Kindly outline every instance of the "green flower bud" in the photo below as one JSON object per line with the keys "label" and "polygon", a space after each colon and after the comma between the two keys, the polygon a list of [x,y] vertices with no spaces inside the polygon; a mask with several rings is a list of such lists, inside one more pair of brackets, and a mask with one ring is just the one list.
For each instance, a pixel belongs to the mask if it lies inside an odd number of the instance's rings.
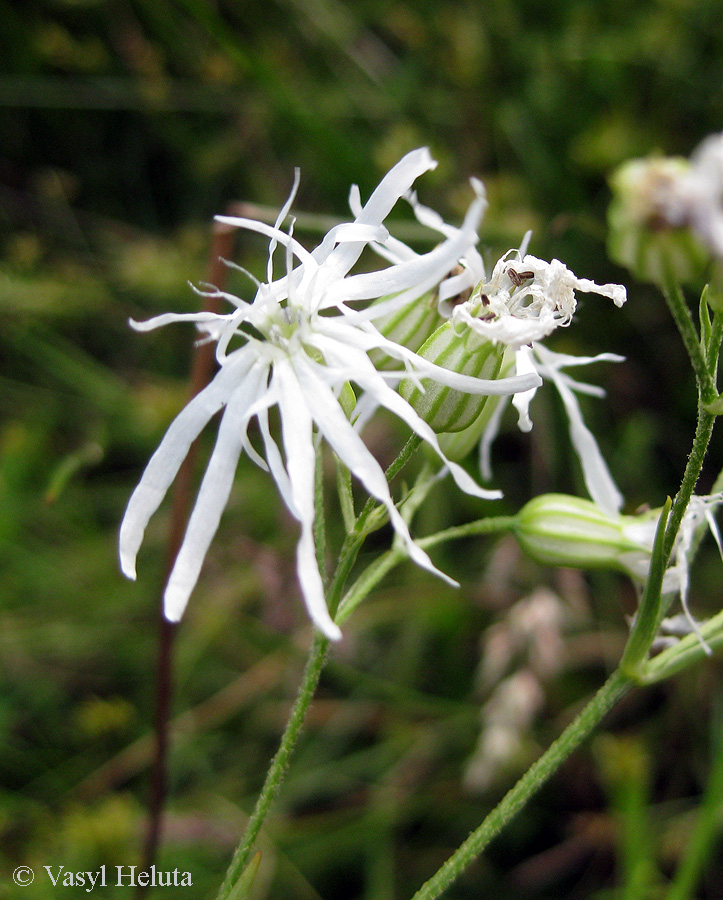
{"label": "green flower bud", "polygon": [[710,260],[710,255],[689,224],[686,195],[688,190],[687,181],[692,165],[683,158],[661,158],[631,160],[619,168],[610,179],[614,197],[608,212],[609,231],[608,251],[611,258],[628,269],[639,279],[661,285],[666,283],[671,275],[680,283],[700,285],[704,279],[705,269]]}
{"label": "green flower bud", "polygon": [[[451,321],[447,321],[424,342],[418,352],[421,357],[437,365],[463,375],[486,379],[496,379],[499,375],[506,348],[504,344],[492,342],[463,327],[457,326]],[[437,433],[461,431],[471,425],[478,419],[487,403],[499,398],[464,393],[429,379],[422,379],[422,391],[412,379],[404,379],[399,386],[399,393]]]}
{"label": "green flower bud", "polygon": [[516,517],[513,530],[523,550],[534,560],[544,565],[587,569],[598,568],[619,570],[640,578],[646,574],[650,557],[657,515],[653,513],[640,517],[608,514],[593,502],[569,495],[547,494],[535,498],[526,504]]}

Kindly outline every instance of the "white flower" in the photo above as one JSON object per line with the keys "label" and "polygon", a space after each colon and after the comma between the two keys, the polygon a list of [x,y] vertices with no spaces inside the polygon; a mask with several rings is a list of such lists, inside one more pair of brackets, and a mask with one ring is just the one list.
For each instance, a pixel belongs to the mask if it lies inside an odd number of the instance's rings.
{"label": "white flower", "polygon": [[723,258],[723,133],[708,136],[691,155],[691,165],[689,171],[680,178],[675,196],[670,201],[667,212],[672,225],[690,224],[700,238],[719,258]]}
{"label": "white flower", "polygon": [[[575,291],[593,292],[611,298],[618,308],[626,301],[625,287],[614,284],[599,285],[590,280],[578,278],[559,260],[547,262],[525,253],[528,235],[519,250],[508,251],[497,263],[489,280],[482,282],[468,301],[455,307],[451,319],[460,328],[465,328],[484,339],[508,345],[511,357],[507,365],[519,375],[534,373],[553,382],[561,397],[569,422],[571,440],[580,460],[587,489],[595,502],[609,513],[617,512],[622,506],[622,497],[612,479],[594,437],[583,421],[575,392],[603,396],[603,389],[576,381],[561,371],[567,367],[585,365],[599,361],[622,361],[622,357],[607,352],[591,357],[577,357],[550,351],[540,342],[558,327],[569,325],[576,308]],[[490,475],[489,453],[507,403],[501,400],[487,425],[480,446],[481,467],[484,478]],[[528,410],[537,388],[515,394],[512,401],[519,413],[519,427],[525,432],[533,427]]]}
{"label": "white flower", "polygon": [[719,258],[723,258],[723,132],[707,136],[692,154],[689,161],[678,158],[654,158],[647,160],[636,160],[625,165],[618,176],[619,186],[627,196],[629,213],[636,214],[639,221],[659,229],[662,223],[677,228],[691,227],[703,244]]}
{"label": "white flower", "polygon": [[[390,238],[382,223],[396,202],[407,193],[418,176],[436,165],[425,148],[408,154],[388,173],[363,207],[352,189],[353,222],[334,227],[311,253],[292,236],[279,229],[292,203],[294,191],[273,227],[249,219],[220,217],[220,221],[261,233],[271,239],[266,283],[257,283],[255,299],[250,303],[223,293],[236,309],[228,314],[165,314],[133,327],[146,331],[174,321],[193,321],[217,344],[218,374],[176,417],[148,465],[129,502],[119,535],[122,572],[134,579],[136,559],[148,521],[159,506],[195,438],[219,409],[223,411],[218,437],[164,595],[165,616],[172,621],[180,620],[229,496],[238,460],[243,451],[271,474],[288,509],[301,525],[296,557],[298,577],[312,621],[326,635],[335,640],[341,633],[327,611],[314,545],[314,475],[316,455],[315,427],[370,495],[385,506],[395,531],[416,563],[439,574],[424,551],[413,542],[405,522],[392,501],[384,472],[341,407],[340,394],[351,380],[377,404],[393,412],[436,451],[460,487],[476,497],[499,497],[499,492],[484,490],[442,453],[435,434],[390,385],[399,380],[399,373],[379,373],[367,355],[376,348],[403,362],[408,376],[432,378],[464,392],[502,394],[539,384],[537,375],[488,381],[466,377],[426,362],[414,353],[382,337],[371,320],[385,304],[376,304],[373,314],[348,304],[393,295],[391,304],[408,302],[437,286],[463,259],[475,259],[476,229],[486,202],[479,186],[461,228],[443,227],[445,240],[432,251],[419,256]],[[382,251],[387,246],[393,264],[380,271],[348,274],[369,244]],[[278,244],[285,248],[286,275],[273,278],[273,256]],[[247,433],[252,418],[258,419],[264,455],[252,445]],[[277,406],[281,423],[281,447],[272,435],[268,410]],[[241,347],[229,350],[232,339],[245,341]]]}

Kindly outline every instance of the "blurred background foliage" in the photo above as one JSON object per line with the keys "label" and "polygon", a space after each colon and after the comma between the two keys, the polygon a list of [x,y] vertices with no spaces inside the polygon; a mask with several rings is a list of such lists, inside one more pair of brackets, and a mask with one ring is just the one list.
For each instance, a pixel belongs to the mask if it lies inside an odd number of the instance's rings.
{"label": "blurred background foliage", "polygon": [[[383,0],[1,0],[0,5],[0,654],[0,880],[12,896],[9,874],[20,863],[37,868],[34,898],[56,897],[42,865],[78,870],[138,863],[145,826],[155,686],[156,618],[169,526],[168,511],[153,519],[137,585],[123,581],[116,566],[116,532],[129,492],[168,423],[187,397],[192,334],[181,327],[137,336],[126,320],[198,305],[186,281],[203,281],[211,245],[211,217],[240,200],[277,208],[287,196],[295,165],[303,170],[297,209],[345,218],[349,183],[358,182],[364,197],[404,151],[428,143],[441,165],[419,183],[420,198],[454,220],[469,202],[468,175],[483,177],[491,202],[481,235],[489,263],[533,229],[532,253],[563,259],[579,276],[627,282],[631,299],[621,312],[595,297],[583,298],[574,326],[554,339],[557,350],[625,353],[625,364],[597,366],[593,377],[609,394],[585,407],[630,507],[660,504],[682,471],[694,424],[694,392],[684,355],[660,297],[613,266],[605,256],[607,177],[618,162],[654,151],[685,154],[723,123],[723,32],[715,0],[553,0]],[[334,654],[282,795],[265,831],[254,897],[389,900],[411,896],[571,716],[617,659],[635,597],[622,577],[544,571],[523,560],[513,543],[487,541],[449,547],[439,561],[464,583],[457,592],[407,567],[359,610]],[[243,463],[231,503],[176,644],[169,802],[158,869],[192,872],[187,898],[214,896],[285,719],[310,638],[291,567],[295,532],[264,473]],[[719,740],[720,663],[712,661],[673,683],[629,698],[610,720],[610,732],[575,757],[450,893],[453,898],[659,898],[687,852]],[[496,477],[507,497],[499,510],[515,511],[534,491],[579,489],[560,408],[543,391],[536,402],[533,435],[523,437],[510,419],[495,452]],[[722,898],[719,774],[702,805],[710,820],[697,887],[679,897]],[[417,525],[420,532],[479,515],[473,503],[443,485]],[[694,582],[693,605],[703,615],[720,604],[720,561],[706,547]],[[258,271],[264,260],[262,245],[245,238],[235,258]],[[373,435],[380,455],[387,456],[401,436],[390,423]],[[703,487],[709,487],[722,461],[717,438]]]}

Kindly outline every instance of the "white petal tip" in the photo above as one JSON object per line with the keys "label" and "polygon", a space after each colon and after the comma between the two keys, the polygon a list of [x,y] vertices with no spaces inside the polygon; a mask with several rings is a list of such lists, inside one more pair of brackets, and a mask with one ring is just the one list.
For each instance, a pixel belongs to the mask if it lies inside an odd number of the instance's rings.
{"label": "white petal tip", "polygon": [[124,576],[133,581],[137,580],[137,575],[135,561],[135,557],[130,557],[122,553],[121,552],[120,561],[120,567]]}
{"label": "white petal tip", "polygon": [[179,622],[185,610],[188,600],[188,592],[180,590],[176,585],[169,584],[164,595],[164,605],[163,614],[167,621],[174,623]]}
{"label": "white petal tip", "polygon": [[336,624],[330,621],[324,625],[324,627],[320,629],[325,636],[330,640],[335,642],[340,640],[342,636],[342,632]]}

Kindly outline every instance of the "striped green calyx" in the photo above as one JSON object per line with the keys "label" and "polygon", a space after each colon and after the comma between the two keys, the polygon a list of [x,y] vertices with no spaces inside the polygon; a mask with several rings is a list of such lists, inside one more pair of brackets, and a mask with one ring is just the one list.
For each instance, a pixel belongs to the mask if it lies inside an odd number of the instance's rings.
{"label": "striped green calyx", "polygon": [[[486,379],[494,379],[499,376],[506,346],[486,339],[452,321],[446,321],[423,343],[418,352],[421,357],[439,366],[464,375]],[[399,391],[402,396],[415,410],[438,434],[462,431],[478,419],[485,405],[495,399],[487,396],[467,394],[428,379],[422,379],[421,383],[406,377],[400,384]]]}
{"label": "striped green calyx", "polygon": [[534,560],[545,565],[587,569],[598,568],[620,570],[640,578],[647,570],[656,520],[654,516],[632,517],[607,512],[593,502],[573,496],[560,494],[547,494],[536,497],[525,505],[515,518],[514,532],[523,550]]}

